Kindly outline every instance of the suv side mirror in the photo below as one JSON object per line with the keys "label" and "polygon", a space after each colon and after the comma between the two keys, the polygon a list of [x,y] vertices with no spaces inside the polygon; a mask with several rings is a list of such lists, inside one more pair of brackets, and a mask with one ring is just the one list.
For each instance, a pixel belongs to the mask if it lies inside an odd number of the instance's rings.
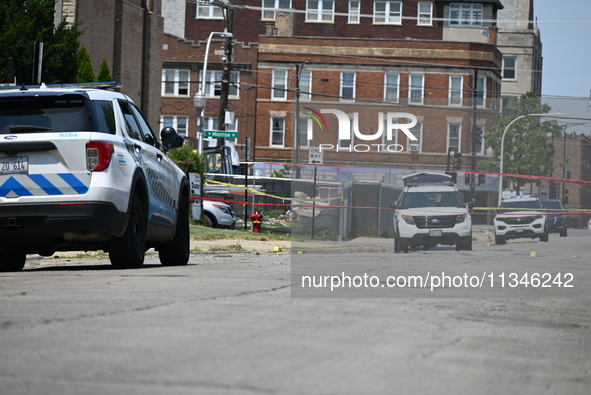
{"label": "suv side mirror", "polygon": [[400,202],[397,200],[391,204],[391,208],[396,209],[398,209],[400,205]]}
{"label": "suv side mirror", "polygon": [[178,134],[174,128],[170,127],[165,127],[161,132],[162,145],[165,150],[178,148],[182,147],[184,143],[184,139]]}
{"label": "suv side mirror", "polygon": [[472,211],[474,207],[474,202],[469,202],[464,204],[466,208],[470,211]]}

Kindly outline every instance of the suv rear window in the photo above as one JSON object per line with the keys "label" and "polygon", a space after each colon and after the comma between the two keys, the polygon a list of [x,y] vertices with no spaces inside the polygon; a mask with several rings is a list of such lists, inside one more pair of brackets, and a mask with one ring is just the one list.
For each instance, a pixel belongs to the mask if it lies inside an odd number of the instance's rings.
{"label": "suv rear window", "polygon": [[5,98],[0,101],[0,134],[11,134],[39,132],[72,132],[93,131],[115,134],[115,121],[112,102],[106,101],[90,101],[79,95],[64,95],[62,96],[43,96],[33,97],[29,96]]}

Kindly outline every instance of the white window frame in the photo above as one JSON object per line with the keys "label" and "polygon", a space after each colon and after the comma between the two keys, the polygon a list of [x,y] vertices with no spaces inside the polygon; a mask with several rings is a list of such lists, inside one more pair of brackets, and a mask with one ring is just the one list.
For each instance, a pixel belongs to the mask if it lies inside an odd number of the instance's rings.
{"label": "white window frame", "polygon": [[[461,106],[463,103],[463,75],[450,75],[449,78],[448,101],[448,105],[453,106]],[[454,87],[454,80],[457,81],[459,78],[459,82],[456,82],[458,85]]]}
{"label": "white window frame", "polygon": [[[409,104],[424,104],[424,94],[425,74],[410,74],[409,77],[408,100]],[[413,85],[413,79],[420,77],[421,81],[420,90],[419,90],[418,86]],[[420,93],[420,100],[416,100],[416,98],[413,98],[413,93],[419,91]]]}
{"label": "white window frame", "polygon": [[[502,76],[503,80],[516,80],[517,78],[516,68],[517,64],[517,57],[513,56],[506,56],[508,57],[503,57],[503,61]],[[513,63],[512,67],[508,67],[507,65],[507,61],[508,59],[512,59]],[[510,71],[514,74],[513,75],[512,77],[505,77],[506,71]]]}
{"label": "white window frame", "polygon": [[[162,75],[161,96],[177,96],[190,97],[190,70],[178,69],[162,69]],[[174,73],[172,81],[167,79],[170,72]],[[170,87],[172,84],[172,93],[167,93],[167,87]],[[179,93],[182,91],[187,93]],[[186,76],[186,79],[181,77]]]}
{"label": "white window frame", "polygon": [[[341,101],[354,101],[356,97],[356,73],[354,72],[341,72],[340,85],[340,97]],[[345,80],[344,78],[346,74],[349,74],[353,76],[352,85],[353,86],[345,85]],[[345,97],[344,93],[345,89],[351,89],[352,91],[352,97]],[[346,81],[349,82],[349,80]]]}
{"label": "white window frame", "polygon": [[[388,145],[393,145],[398,144],[398,133],[399,129],[394,129],[392,132],[392,140],[388,140],[387,137],[387,133],[388,121],[387,117],[383,120],[384,126],[383,124],[382,143],[385,145],[381,152],[395,152],[393,151],[389,151],[387,148]],[[398,123],[398,119],[393,117],[392,122],[394,123]]]}
{"label": "white window frame", "polygon": [[[330,23],[334,22],[334,18],[335,0],[306,0],[306,22],[313,22]],[[324,6],[330,6],[330,9]]]}
{"label": "white window frame", "polygon": [[[407,144],[406,149],[407,152],[411,152],[410,150],[410,146],[411,144],[415,145],[418,144],[419,148],[418,153],[422,152],[423,127],[423,121],[421,120],[417,120],[417,124],[413,127],[408,130],[411,132],[416,138],[417,136],[417,140],[411,140],[407,135],[406,140]],[[418,137],[417,135],[418,132]]]}
{"label": "white window frame", "polygon": [[484,8],[482,4],[458,3],[451,3],[449,9],[449,26],[470,26],[481,27],[483,24],[483,16]]}
{"label": "white window frame", "polygon": [[337,144],[338,144],[338,148],[350,149],[352,147],[353,143],[354,136],[353,129],[354,128],[353,121],[352,117],[350,117],[350,125],[349,130],[350,132],[349,139],[338,139]]}
{"label": "white window frame", "polygon": [[[286,121],[286,117],[282,116],[275,115],[271,115],[270,124],[269,146],[272,147],[284,147],[285,145],[285,133]],[[273,144],[273,136],[276,132],[281,134],[281,140],[282,140],[281,144]],[[274,127],[274,122],[276,119],[281,120],[282,124],[282,129],[280,130],[275,130]]]}
{"label": "white window frame", "polygon": [[[313,136],[313,128],[314,120],[307,116],[300,116],[299,118],[300,148],[309,148],[310,142],[309,136]],[[294,147],[296,147],[297,139],[294,143]]]}
{"label": "white window frame", "polygon": [[351,24],[359,24],[360,22],[361,12],[360,14],[361,1],[359,0],[349,0],[348,17],[348,23]]}
{"label": "white window frame", "polygon": [[[379,24],[402,25],[402,1],[374,1],[373,16],[373,24]],[[384,11],[377,11],[378,5],[384,5]],[[399,10],[393,10],[397,6]]]}
{"label": "white window frame", "polygon": [[[221,82],[223,74],[223,71],[219,70],[207,70],[207,78],[205,82],[206,84],[204,89],[206,97],[215,98],[219,98],[221,93]],[[230,71],[230,82],[228,98],[233,99],[239,99],[239,85],[240,75],[239,71]],[[216,94],[216,91],[220,91],[220,94]],[[199,75],[202,76],[202,70]]]}
{"label": "white window frame", "polygon": [[486,93],[487,77],[479,77],[477,81],[476,92],[476,103],[477,107],[486,107]]}
{"label": "white window frame", "polygon": [[299,84],[300,90],[300,100],[305,101],[310,101],[312,97],[312,70],[302,70],[300,76]]}
{"label": "white window frame", "polygon": [[[398,103],[400,94],[400,74],[396,73],[386,73],[384,76],[384,101],[389,102]],[[395,94],[393,98],[391,98],[391,92],[394,90]],[[393,78],[397,79],[394,84],[393,81],[388,81]]]}
{"label": "white window frame", "polygon": [[[447,127],[447,151],[445,152],[451,152],[449,151],[452,147],[456,148],[455,152],[461,152],[461,145],[462,127],[462,123],[460,122],[448,122]],[[454,128],[457,127],[457,137],[453,137],[454,140],[458,139],[457,140],[457,145],[453,145],[451,144],[452,138],[452,128]]]}
{"label": "white window frame", "polygon": [[419,1],[417,7],[417,26],[432,26],[433,16],[433,2]]}
{"label": "white window frame", "polygon": [[204,5],[199,3],[198,0],[196,10],[196,19],[224,19],[224,13],[222,8],[214,5]]}
{"label": "white window frame", "polygon": [[[261,6],[262,10],[261,17],[262,20],[276,20],[276,11],[284,9],[291,9],[291,0],[261,0]],[[272,7],[268,4],[273,3]]]}
{"label": "white window frame", "polygon": [[188,133],[188,125],[189,119],[187,116],[173,115],[161,115],[160,119],[161,131],[165,127],[171,126],[176,130],[179,135],[187,137]]}
{"label": "white window frame", "polygon": [[[271,100],[287,100],[288,80],[288,73],[287,69],[272,69],[272,79]],[[283,79],[283,85],[280,85],[282,81]]]}

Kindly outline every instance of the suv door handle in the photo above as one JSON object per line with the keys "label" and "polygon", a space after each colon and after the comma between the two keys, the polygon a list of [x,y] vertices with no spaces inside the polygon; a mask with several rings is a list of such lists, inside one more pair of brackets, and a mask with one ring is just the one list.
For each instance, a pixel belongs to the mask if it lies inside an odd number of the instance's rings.
{"label": "suv door handle", "polygon": [[159,153],[157,155],[157,159],[159,162],[163,159],[163,155]]}
{"label": "suv door handle", "polygon": [[142,148],[139,144],[135,143],[134,144],[134,149],[138,150],[136,151],[141,151]]}

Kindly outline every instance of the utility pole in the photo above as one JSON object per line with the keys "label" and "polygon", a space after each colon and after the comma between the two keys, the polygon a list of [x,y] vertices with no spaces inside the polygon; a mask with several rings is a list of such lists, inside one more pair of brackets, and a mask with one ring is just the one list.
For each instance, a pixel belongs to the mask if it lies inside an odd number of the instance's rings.
{"label": "utility pole", "polygon": [[473,114],[471,133],[471,165],[470,184],[470,188],[471,198],[474,203],[475,201],[475,183],[476,161],[476,155],[477,145],[481,140],[481,135],[480,131],[477,126],[477,110],[478,88],[478,70],[476,67],[474,70],[474,77],[472,94]]}
{"label": "utility pole", "polygon": [[[220,103],[220,107],[218,119],[218,128],[225,128],[226,114],[228,107],[228,102],[229,90],[231,75],[232,40],[232,36],[226,36],[223,61],[223,67],[221,84]],[[225,27],[227,32],[232,33],[233,27],[233,15],[234,9],[230,6],[224,7],[225,15]],[[225,147],[225,138],[218,138],[218,146]]]}

